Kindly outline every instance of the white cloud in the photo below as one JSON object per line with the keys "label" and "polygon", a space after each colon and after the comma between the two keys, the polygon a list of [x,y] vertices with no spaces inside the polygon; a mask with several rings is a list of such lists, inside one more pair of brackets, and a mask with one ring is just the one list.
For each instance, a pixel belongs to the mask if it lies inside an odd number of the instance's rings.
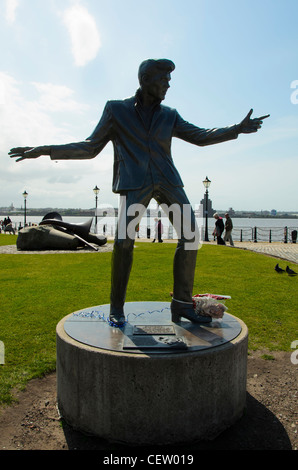
{"label": "white cloud", "polygon": [[55,85],[51,83],[44,83],[32,82],[32,83],[40,94],[39,105],[46,110],[51,111],[79,111],[88,107],[72,99],[72,95],[75,94],[73,90],[65,86],[61,85]]}
{"label": "white cloud", "polygon": [[97,55],[98,51],[101,46],[101,41],[95,20],[91,15],[86,8],[78,4],[77,3],[64,11],[63,16],[63,20],[66,26],[70,36],[72,47],[72,52],[77,66],[85,66],[90,61],[94,59]]}
{"label": "white cloud", "polygon": [[[17,163],[8,156],[9,148],[21,146],[32,146],[73,142],[79,140],[74,127],[72,127],[72,117],[84,120],[84,112],[88,107],[74,100],[72,90],[64,86],[59,86],[51,84],[33,83],[39,92],[37,99],[29,99],[27,84],[17,80],[12,76],[0,70],[0,94],[2,98],[0,105],[0,120],[1,124],[0,143],[0,197],[1,205],[5,206],[13,202],[19,207],[22,193],[25,187],[30,194],[31,207],[46,207],[50,205],[57,207],[91,207],[94,203],[92,188],[97,184],[101,189],[101,194],[111,195],[113,157],[111,148],[107,147],[100,157],[87,161],[63,161],[55,162],[46,157]],[[60,120],[55,123],[52,111],[69,113],[66,124]]]}
{"label": "white cloud", "polygon": [[[63,140],[67,138],[72,138],[62,126],[57,127],[50,116],[49,112],[55,110],[64,111],[65,109],[78,111],[82,109],[82,105],[69,98],[73,94],[71,90],[65,87],[48,84],[37,84],[41,93],[39,99],[33,100],[24,97],[22,90],[24,84],[16,80],[10,75],[4,72],[0,72],[0,90],[1,101],[0,112],[1,130],[0,141],[2,150],[7,145],[13,144],[12,139],[15,141],[16,145],[27,145],[26,142],[32,142],[32,145],[38,145],[52,141]],[[63,105],[63,96],[66,100]],[[52,104],[49,99],[53,100]]]}
{"label": "white cloud", "polygon": [[9,101],[11,97],[11,95],[14,95],[16,99],[19,95],[17,87],[17,82],[14,78],[7,74],[3,72],[0,72],[0,103],[2,106],[8,104]]}
{"label": "white cloud", "polygon": [[5,5],[6,10],[5,15],[6,21],[11,24],[15,21],[15,16],[16,10],[19,5],[19,0],[6,0]]}

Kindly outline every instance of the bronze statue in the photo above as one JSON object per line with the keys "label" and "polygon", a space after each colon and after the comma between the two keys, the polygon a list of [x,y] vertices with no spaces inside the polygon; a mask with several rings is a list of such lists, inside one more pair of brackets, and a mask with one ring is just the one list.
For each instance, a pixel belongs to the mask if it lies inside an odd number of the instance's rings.
{"label": "bronze statue", "polygon": [[[199,146],[211,145],[237,138],[239,134],[257,132],[266,116],[251,119],[252,109],[239,124],[223,128],[206,129],[198,127],[184,120],[175,109],[160,105],[166,95],[175,65],[172,61],[165,59],[148,59],[141,63],[138,74],[140,86],[135,95],[127,99],[107,102],[101,118],[93,133],[85,141],[60,145],[51,145],[36,147],[16,147],[8,153],[19,161],[29,158],[36,158],[42,155],[49,155],[52,160],[69,159],[90,159],[96,157],[109,141],[113,143],[114,153],[113,191],[120,194],[125,202],[119,207],[120,232],[119,225],[115,238],[112,259],[112,271],[110,305],[110,320],[119,326],[125,323],[124,308],[127,286],[132,265],[134,238],[128,235],[128,226],[134,219],[129,210],[135,204],[145,209],[153,197],[161,205],[179,208],[178,225],[181,230],[174,258],[174,276],[173,299],[171,304],[172,320],[178,322],[182,316],[194,322],[205,322],[207,317],[200,317],[195,313],[192,303],[192,293],[197,251],[196,242],[190,250],[186,246],[189,241],[195,241],[197,227],[194,214],[184,190],[182,181],[172,159],[171,150],[172,137],[176,137]],[[187,235],[184,216],[187,207],[189,212],[188,220],[190,225]],[[169,217],[175,228],[173,213],[169,213]],[[192,240],[189,233],[194,234]]]}

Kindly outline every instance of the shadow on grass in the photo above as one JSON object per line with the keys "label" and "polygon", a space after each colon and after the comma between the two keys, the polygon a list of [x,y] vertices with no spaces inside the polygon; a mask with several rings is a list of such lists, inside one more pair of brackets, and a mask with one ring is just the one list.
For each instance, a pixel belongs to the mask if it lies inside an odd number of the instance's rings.
{"label": "shadow on grass", "polygon": [[105,455],[109,452],[115,455],[123,455],[128,456],[141,455],[146,459],[146,455],[157,454],[164,455],[169,454],[173,455],[192,454],[206,450],[291,450],[292,448],[290,440],[284,427],[275,415],[251,395],[247,392],[247,405],[244,415],[232,426],[221,434],[215,439],[211,441],[204,441],[162,446],[133,446],[109,442],[93,436],[89,436],[75,430],[63,421],[63,429],[69,450],[89,450],[102,451]]}

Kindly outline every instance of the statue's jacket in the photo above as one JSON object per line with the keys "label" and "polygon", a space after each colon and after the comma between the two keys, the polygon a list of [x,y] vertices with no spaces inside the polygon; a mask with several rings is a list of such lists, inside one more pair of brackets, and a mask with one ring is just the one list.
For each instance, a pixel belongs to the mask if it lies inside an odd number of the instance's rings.
{"label": "statue's jacket", "polygon": [[173,137],[179,138],[196,145],[203,146],[214,144],[238,138],[237,125],[221,128],[208,129],[200,128],[184,120],[175,109],[158,104],[154,111],[150,127],[146,126],[142,119],[141,105],[136,95],[128,99],[107,102],[100,120],[92,134],[85,141],[61,145],[51,145],[51,160],[78,159],[90,159],[99,154],[109,141],[113,142],[114,152],[113,191],[117,193],[128,190],[140,189],[144,184],[150,161],[158,168],[168,184],[175,186],[184,186],[173,161],[171,151],[171,143]]}

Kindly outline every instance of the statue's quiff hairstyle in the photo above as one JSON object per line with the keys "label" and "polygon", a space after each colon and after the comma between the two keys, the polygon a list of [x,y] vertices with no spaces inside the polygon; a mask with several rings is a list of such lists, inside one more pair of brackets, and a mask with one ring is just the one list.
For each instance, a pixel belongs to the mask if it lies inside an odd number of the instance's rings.
{"label": "statue's quiff hairstyle", "polygon": [[164,72],[170,73],[175,69],[175,65],[171,60],[165,59],[147,59],[140,64],[138,72],[138,78],[140,85],[143,74],[149,74],[157,70],[166,71]]}

